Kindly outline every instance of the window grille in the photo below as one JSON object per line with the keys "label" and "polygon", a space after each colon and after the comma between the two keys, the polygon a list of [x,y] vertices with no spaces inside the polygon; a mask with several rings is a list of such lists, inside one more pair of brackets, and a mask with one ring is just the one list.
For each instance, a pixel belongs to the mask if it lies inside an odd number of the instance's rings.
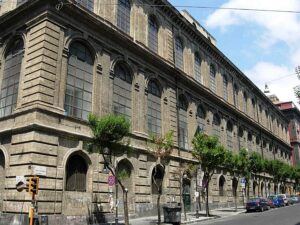
{"label": "window grille", "polygon": [[92,99],[93,77],[93,58],[90,52],[87,47],[82,44],[78,42],[74,42],[70,47],[70,56],[68,62],[68,68],[66,85],[65,104],[64,106],[66,111],[67,115],[82,119],[87,120],[89,114],[92,110]]}
{"label": "window grille", "polygon": [[24,50],[23,52],[24,44],[21,39],[16,39],[9,48],[5,55],[3,74],[0,97],[0,117],[3,117],[12,114],[16,106],[18,94],[19,82],[20,74],[22,65]]}
{"label": "window grille", "polygon": [[220,137],[220,125],[221,123],[220,118],[218,114],[214,114],[212,123],[213,127],[213,135],[216,135],[219,139]]}
{"label": "window grille", "polygon": [[224,75],[223,78],[223,96],[224,100],[226,100],[227,102],[228,98],[228,81],[226,75]]}
{"label": "window grille", "polygon": [[155,16],[150,16],[148,22],[148,43],[149,49],[156,53],[158,52],[158,30],[159,28],[155,18],[153,17]]}
{"label": "window grille", "polygon": [[213,92],[216,92],[216,79],[215,81],[216,77],[216,71],[213,65],[211,65],[210,68],[210,87]]}
{"label": "window grille", "polygon": [[184,149],[188,149],[188,137],[187,116],[187,112],[188,104],[185,98],[181,95],[179,98],[179,113],[178,111],[179,119],[178,129],[179,135],[178,133],[179,141],[179,147]]}
{"label": "window grille", "polygon": [[234,105],[238,108],[239,107],[238,102],[238,88],[235,84],[234,86],[233,97],[234,101]]}
{"label": "window grille", "polygon": [[175,37],[175,66],[180,69],[183,70],[183,45],[181,40],[178,36],[176,39]]}
{"label": "window grille", "polygon": [[233,141],[232,143],[233,135],[233,127],[231,122],[227,122],[227,131],[226,129],[227,137],[227,146],[229,149],[233,149]]}
{"label": "window grille", "polygon": [[130,1],[128,0],[118,0],[117,20],[117,26],[123,31],[128,34],[130,34],[130,14],[131,8]]}
{"label": "window grille", "polygon": [[202,83],[201,70],[201,60],[198,53],[195,53],[194,69],[195,77],[196,81],[199,81],[197,82]]}
{"label": "window grille", "polygon": [[161,95],[159,87],[156,82],[152,81],[150,81],[148,85],[148,109],[147,113],[148,121],[148,130],[150,133],[161,134]]}
{"label": "window grille", "polygon": [[114,83],[113,90],[113,112],[118,115],[122,115],[126,117],[126,118],[130,120],[131,118],[131,113],[132,105],[131,107],[132,99],[131,93],[132,85],[132,79],[130,74],[128,70],[125,66],[121,64],[117,64],[115,68],[115,77],[113,83]]}
{"label": "window grille", "polygon": [[200,105],[199,104],[197,111],[197,124],[199,128],[200,128],[203,133],[205,133],[205,123],[206,113],[204,108]]}
{"label": "window grille", "polygon": [[85,192],[86,190],[86,185],[87,169],[87,165],[85,161],[81,156],[77,155],[72,155],[68,161],[66,168],[67,169],[66,174],[66,191],[72,191]]}

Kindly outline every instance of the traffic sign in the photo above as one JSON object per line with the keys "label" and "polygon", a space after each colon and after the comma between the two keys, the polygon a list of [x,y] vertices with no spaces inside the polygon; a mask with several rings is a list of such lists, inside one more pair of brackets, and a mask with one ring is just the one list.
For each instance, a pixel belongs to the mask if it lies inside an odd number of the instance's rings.
{"label": "traffic sign", "polygon": [[115,185],[115,176],[111,175],[109,175],[108,178],[108,185],[111,186]]}

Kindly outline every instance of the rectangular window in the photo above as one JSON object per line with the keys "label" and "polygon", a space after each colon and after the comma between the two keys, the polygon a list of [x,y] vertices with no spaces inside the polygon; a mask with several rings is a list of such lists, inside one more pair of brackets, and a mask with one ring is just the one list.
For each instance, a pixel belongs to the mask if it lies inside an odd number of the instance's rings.
{"label": "rectangular window", "polygon": [[187,121],[187,112],[185,110],[179,109],[179,135],[178,133],[179,139],[179,147],[184,149],[188,149],[188,138]]}

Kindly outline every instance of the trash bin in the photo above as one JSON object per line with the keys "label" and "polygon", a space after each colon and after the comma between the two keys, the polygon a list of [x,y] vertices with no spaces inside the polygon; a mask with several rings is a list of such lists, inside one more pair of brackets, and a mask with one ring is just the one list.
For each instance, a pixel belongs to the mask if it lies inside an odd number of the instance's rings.
{"label": "trash bin", "polygon": [[164,223],[180,224],[181,222],[181,207],[179,206],[165,206],[163,207],[164,219]]}
{"label": "trash bin", "polygon": [[40,225],[48,225],[48,215],[42,215],[41,217],[41,221]]}

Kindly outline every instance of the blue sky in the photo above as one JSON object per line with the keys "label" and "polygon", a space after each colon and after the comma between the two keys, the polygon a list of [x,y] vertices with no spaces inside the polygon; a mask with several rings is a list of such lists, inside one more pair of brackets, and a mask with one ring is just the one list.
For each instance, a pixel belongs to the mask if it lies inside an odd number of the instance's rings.
{"label": "blue sky", "polygon": [[[267,12],[243,11],[191,8],[178,8],[179,10],[185,9],[205,27],[217,41],[217,47],[263,91],[265,83],[267,83],[272,94],[276,94],[281,101],[291,101],[298,102],[293,93],[293,87],[300,83],[295,73],[295,67],[300,65],[300,14]],[[289,10],[300,11],[300,0],[169,0],[174,6],[204,6],[236,8],[245,8]]]}

